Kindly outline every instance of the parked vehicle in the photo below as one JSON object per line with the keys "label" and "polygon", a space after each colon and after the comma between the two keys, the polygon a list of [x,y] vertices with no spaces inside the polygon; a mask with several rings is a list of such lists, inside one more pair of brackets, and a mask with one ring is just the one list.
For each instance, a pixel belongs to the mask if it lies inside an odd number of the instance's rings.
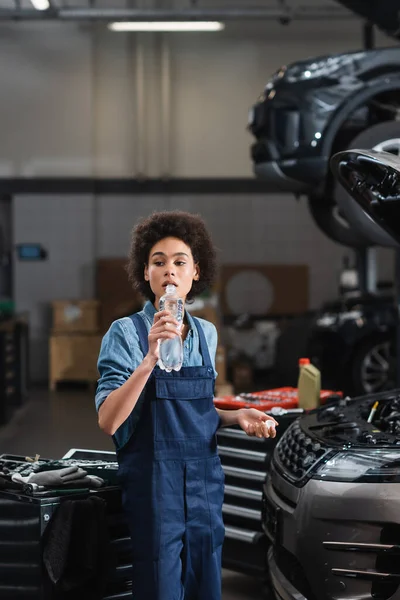
{"label": "parked vehicle", "polygon": [[333,302],[327,303],[316,315],[310,328],[307,351],[305,353],[321,371],[323,386],[343,390],[345,394],[356,395],[379,392],[396,387],[396,371],[395,346],[397,315],[393,295],[383,295],[362,294]]}
{"label": "parked vehicle", "polygon": [[270,472],[263,489],[263,527],[272,545],[267,553],[271,582],[277,600],[347,600],[361,599],[400,600],[400,574],[398,560],[398,550],[400,543],[400,520],[398,508],[400,500],[400,390],[340,401],[315,411],[292,424],[279,441],[274,453]]}

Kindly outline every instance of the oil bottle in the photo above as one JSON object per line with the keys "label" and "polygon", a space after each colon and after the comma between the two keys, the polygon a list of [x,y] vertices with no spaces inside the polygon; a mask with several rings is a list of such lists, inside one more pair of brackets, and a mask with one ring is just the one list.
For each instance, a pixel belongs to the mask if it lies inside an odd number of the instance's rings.
{"label": "oil bottle", "polygon": [[310,410],[318,407],[320,403],[321,375],[319,370],[312,364],[308,358],[299,358],[299,364],[298,393],[298,402],[299,408],[302,408],[306,410]]}

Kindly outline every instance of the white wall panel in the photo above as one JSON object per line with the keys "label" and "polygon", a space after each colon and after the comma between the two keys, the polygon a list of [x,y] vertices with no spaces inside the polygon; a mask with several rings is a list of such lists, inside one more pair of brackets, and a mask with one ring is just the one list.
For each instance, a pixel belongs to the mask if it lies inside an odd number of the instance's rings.
{"label": "white wall panel", "polygon": [[93,198],[89,196],[61,196],[18,196],[14,198],[13,205],[14,239],[15,243],[41,243],[48,253],[47,260],[35,262],[21,261],[14,255],[14,296],[17,312],[29,312],[31,332],[31,370],[34,380],[43,380],[47,378],[48,359],[48,337],[51,325],[50,301],[58,299],[89,299],[94,297],[94,237]]}
{"label": "white wall panel", "polygon": [[138,220],[149,215],[154,211],[167,210],[167,202],[164,196],[154,196],[146,195],[144,196],[100,196],[98,199],[98,210],[97,221],[98,225],[97,252],[97,257],[118,257],[127,256],[131,239],[131,232]]}
{"label": "white wall panel", "polygon": [[0,118],[2,125],[0,159],[3,175],[91,175],[91,34],[84,28],[69,24],[57,24],[23,23],[18,25],[0,24],[0,77],[2,89],[0,96]]}

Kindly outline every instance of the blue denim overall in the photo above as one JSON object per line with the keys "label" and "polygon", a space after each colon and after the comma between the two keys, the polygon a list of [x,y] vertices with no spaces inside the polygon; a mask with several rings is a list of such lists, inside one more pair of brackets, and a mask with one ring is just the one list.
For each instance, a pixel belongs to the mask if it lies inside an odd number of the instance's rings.
{"label": "blue denim overall", "polygon": [[[133,563],[133,600],[221,600],[221,557],[224,532],[222,509],[224,490],[224,475],[217,452],[216,431],[219,425],[219,417],[213,404],[214,372],[202,327],[195,318],[203,363],[200,367],[182,367],[180,371],[167,373],[156,366],[145,387],[145,397],[139,422],[130,440],[118,453],[119,469],[121,480],[123,507],[128,520],[132,541]],[[132,319],[136,327],[143,355],[148,353],[148,331],[140,315],[132,315]]]}

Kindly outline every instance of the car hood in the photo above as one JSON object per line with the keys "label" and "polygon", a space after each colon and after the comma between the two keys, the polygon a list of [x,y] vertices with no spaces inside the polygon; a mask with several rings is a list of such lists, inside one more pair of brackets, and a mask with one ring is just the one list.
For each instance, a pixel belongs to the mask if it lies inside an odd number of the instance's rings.
{"label": "car hood", "polygon": [[381,71],[384,76],[387,68],[390,72],[398,70],[400,49],[396,47],[387,47],[370,50],[361,50],[328,55],[322,55],[297,61],[281,67],[274,75],[269,86],[284,82],[290,84],[324,78],[328,78],[332,83],[335,79],[343,85],[355,84],[358,78],[365,80],[369,79],[372,73],[374,78],[378,76]]}
{"label": "car hood", "polygon": [[352,198],[369,218],[389,234],[400,245],[400,157],[389,153],[366,150],[353,149],[335,154],[331,160],[331,170]]}
{"label": "car hood", "polygon": [[400,40],[400,1],[398,0],[369,0],[337,0],[338,3],[347,8],[357,15],[374,24],[392,37]]}

